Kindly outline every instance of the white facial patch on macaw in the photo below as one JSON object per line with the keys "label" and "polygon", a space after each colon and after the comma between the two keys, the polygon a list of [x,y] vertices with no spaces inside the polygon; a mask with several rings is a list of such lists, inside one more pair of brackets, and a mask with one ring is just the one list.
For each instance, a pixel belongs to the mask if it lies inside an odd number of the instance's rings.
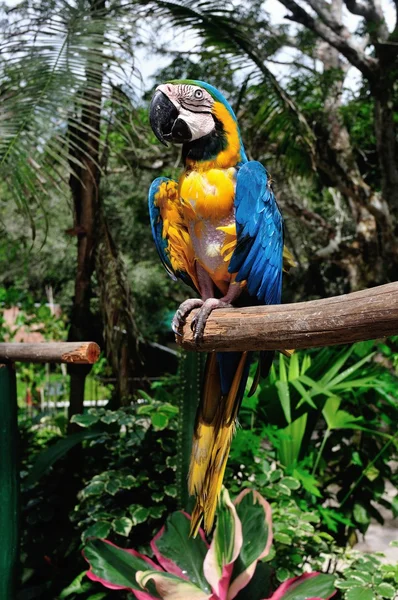
{"label": "white facial patch on macaw", "polygon": [[210,113],[204,113],[192,112],[181,107],[179,114],[179,118],[185,121],[189,127],[192,135],[192,140],[196,140],[212,132],[215,127],[215,123],[213,118]]}

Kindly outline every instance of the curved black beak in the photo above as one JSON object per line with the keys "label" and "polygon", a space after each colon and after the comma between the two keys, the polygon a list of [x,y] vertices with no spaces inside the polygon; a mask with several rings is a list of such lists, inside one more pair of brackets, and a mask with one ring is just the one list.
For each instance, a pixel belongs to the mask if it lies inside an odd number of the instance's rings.
{"label": "curved black beak", "polygon": [[178,117],[178,110],[165,94],[161,91],[157,90],[152,99],[149,112],[150,122],[151,127],[157,138],[161,143],[167,146],[165,138],[171,139],[173,127]]}

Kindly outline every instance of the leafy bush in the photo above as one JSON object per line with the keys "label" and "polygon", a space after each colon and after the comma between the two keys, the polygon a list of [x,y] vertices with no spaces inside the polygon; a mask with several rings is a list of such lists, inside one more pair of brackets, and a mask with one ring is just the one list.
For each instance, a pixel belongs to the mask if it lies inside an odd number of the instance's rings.
{"label": "leafy bush", "polygon": [[167,600],[189,599],[206,600],[223,600],[237,598],[241,600],[283,599],[296,600],[309,597],[327,600],[334,594],[334,576],[325,574],[309,573],[286,581],[276,589],[272,570],[259,561],[268,557],[272,542],[272,526],[270,505],[256,492],[246,489],[232,503],[227,492],[223,489],[217,511],[217,522],[210,548],[202,530],[195,539],[189,538],[190,518],[186,513],[179,512],[173,513],[151,543],[151,549],[157,562],[132,550],[123,550],[106,541],[93,539],[85,545],[85,556],[90,565],[89,578],[113,589],[130,589],[138,600],[162,599]]}
{"label": "leafy bush", "polygon": [[152,403],[111,411],[103,409],[90,409],[85,415],[77,415],[72,419],[76,423],[93,431],[97,427],[101,428],[101,435],[88,442],[86,451],[91,464],[90,472],[91,477],[78,495],[79,500],[71,519],[78,527],[84,540],[91,536],[107,537],[112,531],[114,540],[121,542],[120,536],[128,539],[131,529],[139,539],[147,540],[158,526],[162,516],[176,508],[175,467],[175,424],[176,408],[170,404],[153,401]]}
{"label": "leafy bush", "polygon": [[[23,540],[24,594],[32,593],[34,598],[53,600],[65,588],[62,598],[73,597],[76,589],[85,594],[88,588],[76,580],[70,589],[71,582],[83,568],[78,547],[87,536],[109,534],[118,544],[126,544],[130,530],[145,544],[159,527],[162,515],[175,510],[175,407],[154,400],[151,405],[145,404],[113,411],[102,409],[91,409],[85,414],[74,417],[83,426],[80,432],[63,438],[52,429],[46,438],[43,429],[25,428],[24,477],[23,498]],[[49,443],[41,444],[41,439],[47,439]]]}

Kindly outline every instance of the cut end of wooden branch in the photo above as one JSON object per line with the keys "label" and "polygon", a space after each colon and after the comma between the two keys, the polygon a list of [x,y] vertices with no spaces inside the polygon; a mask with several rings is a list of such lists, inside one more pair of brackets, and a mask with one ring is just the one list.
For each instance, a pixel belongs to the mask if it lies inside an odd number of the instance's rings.
{"label": "cut end of wooden branch", "polygon": [[87,342],[89,343],[84,343],[79,347],[61,355],[61,362],[65,363],[88,364],[94,364],[98,360],[100,353],[100,349],[98,345],[94,342]]}

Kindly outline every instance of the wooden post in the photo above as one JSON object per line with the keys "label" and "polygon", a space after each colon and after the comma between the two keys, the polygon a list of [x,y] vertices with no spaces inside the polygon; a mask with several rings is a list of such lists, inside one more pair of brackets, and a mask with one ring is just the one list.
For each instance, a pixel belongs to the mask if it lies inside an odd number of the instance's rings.
{"label": "wooden post", "polygon": [[186,350],[207,351],[284,350],[352,343],[398,334],[398,282],[388,284],[336,297],[300,303],[215,310],[210,316],[206,324],[203,340],[198,345],[194,342],[190,324],[193,317],[197,311],[192,311],[176,340]]}
{"label": "wooden post", "polygon": [[18,427],[17,420],[16,383],[15,369],[13,365],[0,364],[0,596],[1,600],[15,600],[19,551],[19,473],[17,453]]}

